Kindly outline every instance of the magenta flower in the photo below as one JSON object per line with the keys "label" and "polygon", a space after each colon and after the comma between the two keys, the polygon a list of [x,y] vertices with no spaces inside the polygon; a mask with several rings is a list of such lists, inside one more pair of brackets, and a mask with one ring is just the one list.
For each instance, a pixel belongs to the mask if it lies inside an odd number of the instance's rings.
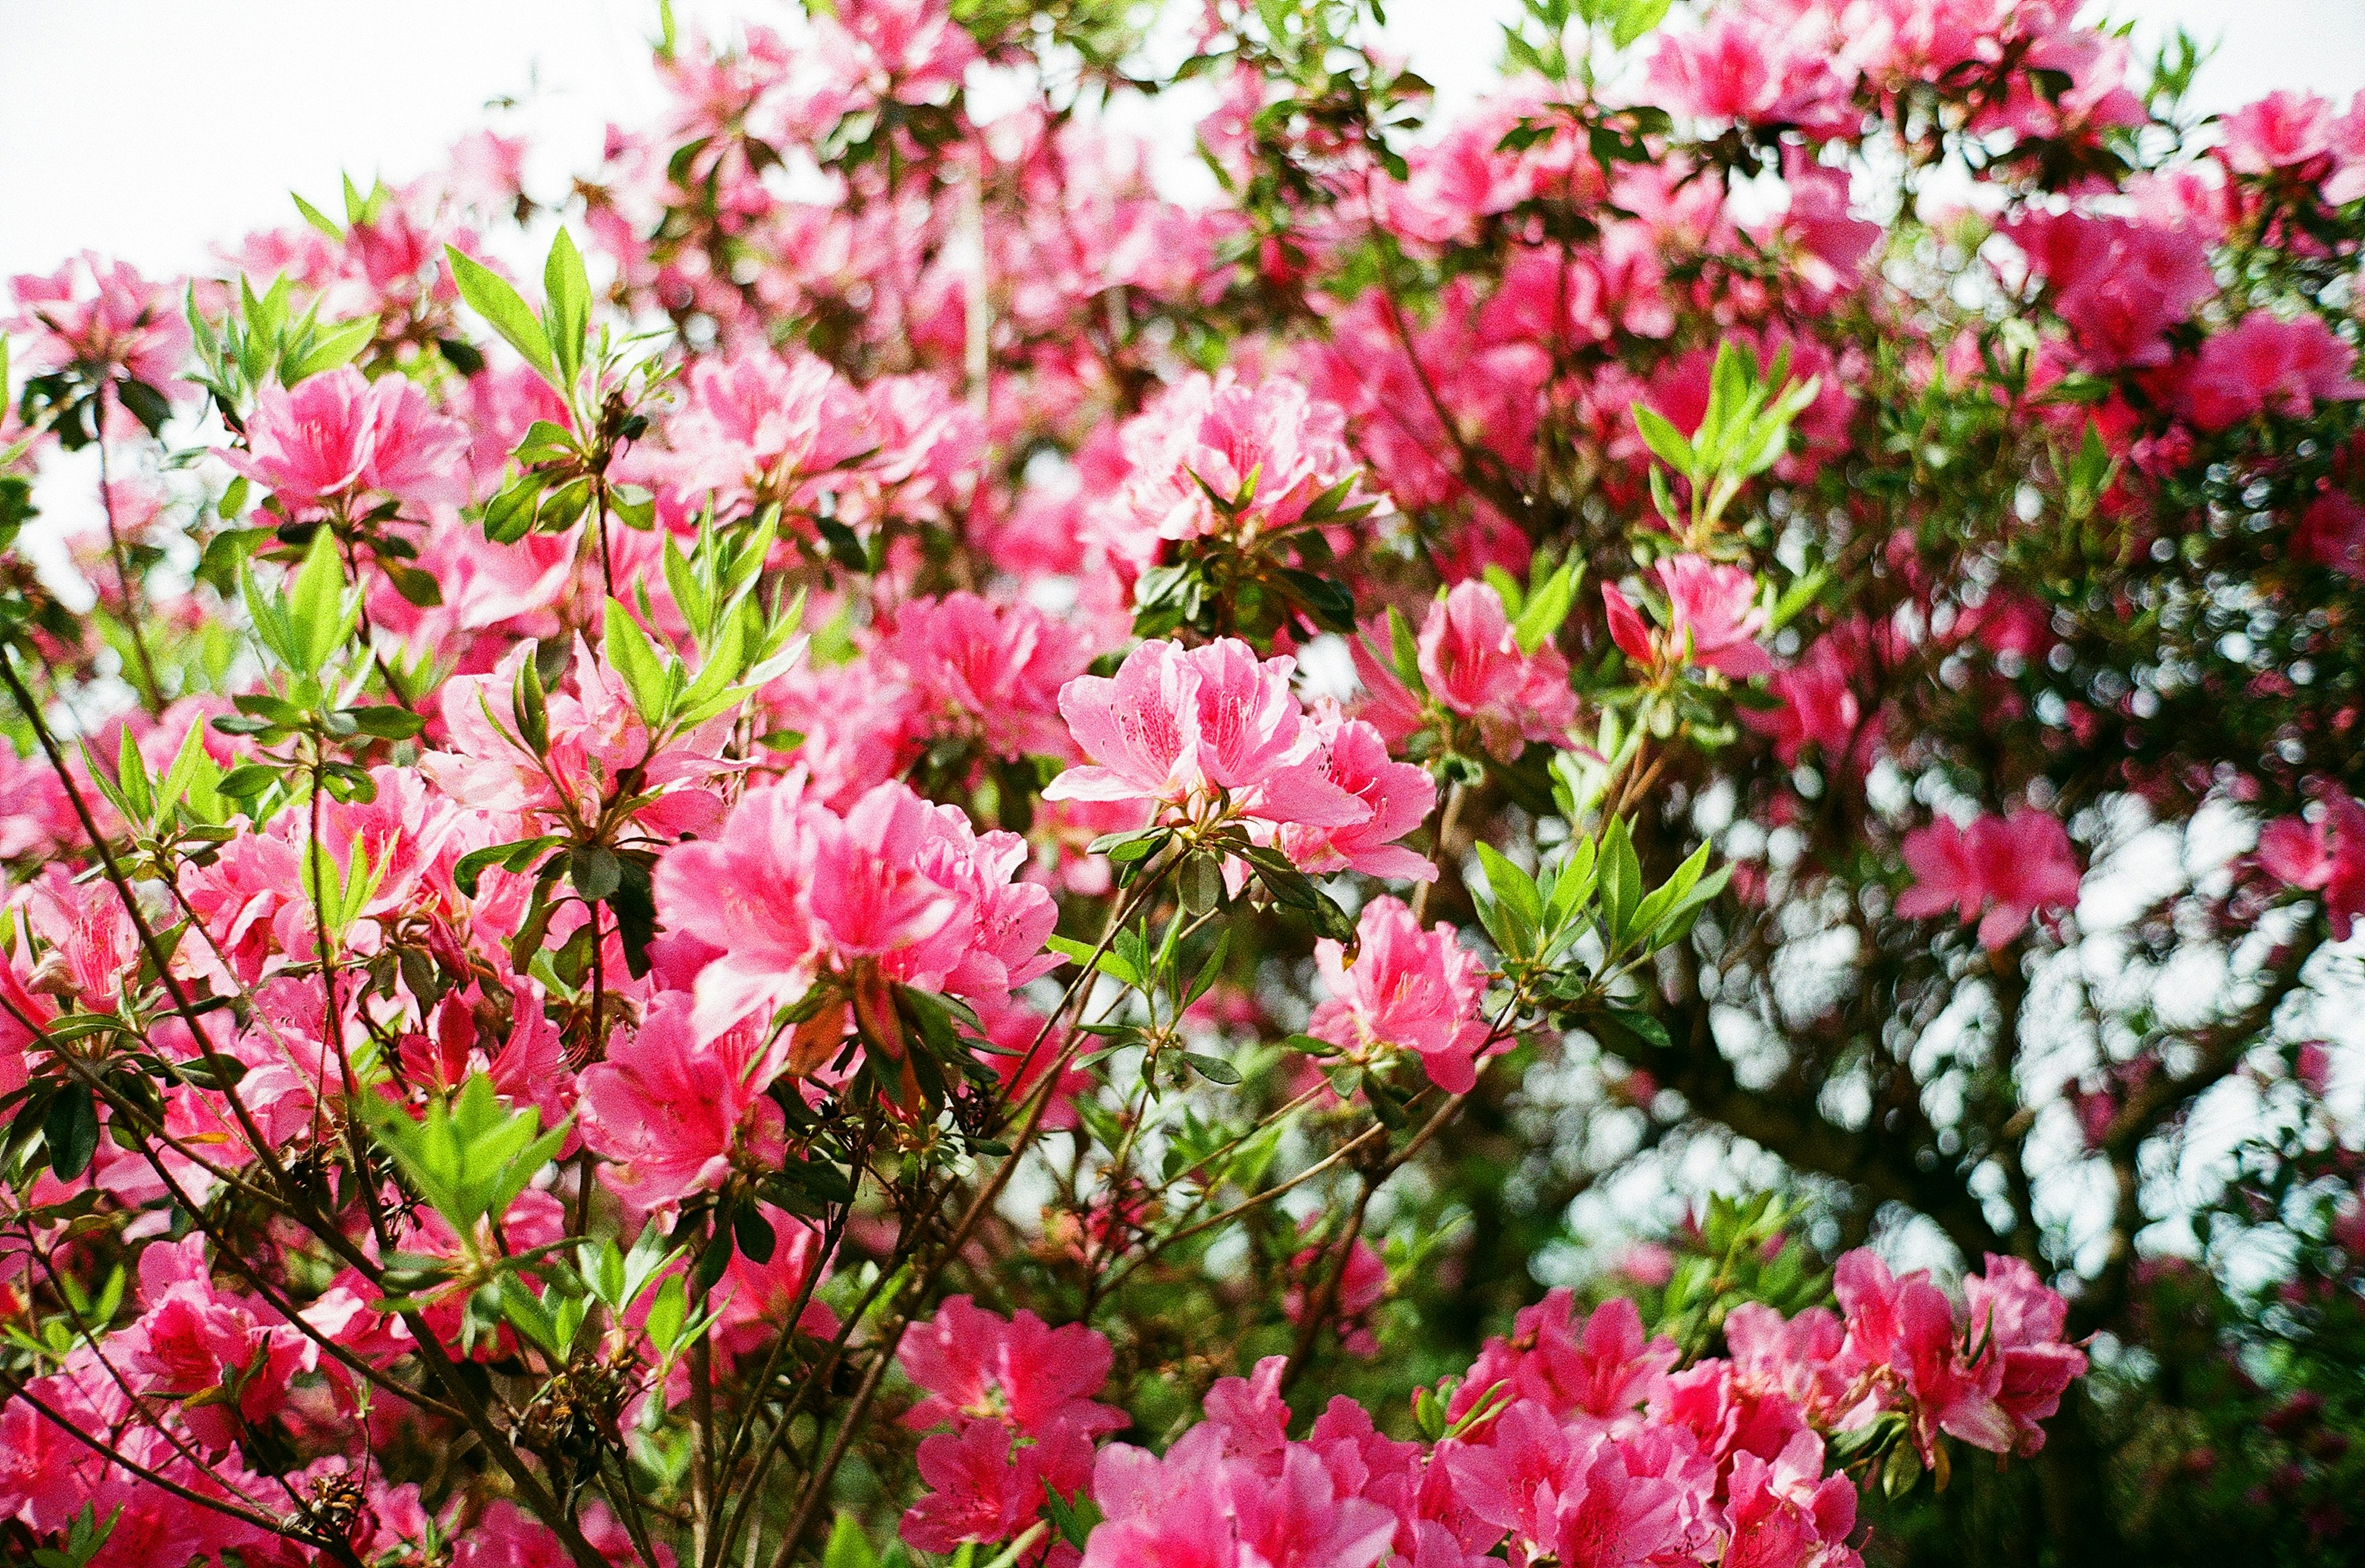
{"label": "magenta flower", "polygon": [[1121,1429],[1129,1419],[1115,1408],[1095,1403],[1113,1362],[1106,1337],[1079,1323],[1053,1328],[1025,1309],[1009,1320],[974,1305],[967,1295],[948,1298],[933,1319],[909,1331],[899,1352],[899,1363],[913,1381],[930,1392],[905,1415],[906,1424],[917,1429],[964,1420],[1003,1421],[1019,1432],[1038,1436],[1066,1426],[1094,1432]]}
{"label": "magenta flower", "polygon": [[1945,817],[1906,836],[1902,854],[1915,884],[1899,895],[1897,912],[1908,919],[1926,918],[1953,909],[1964,922],[1979,921],[1978,940],[1991,951],[2003,947],[2038,913],[2057,913],[2075,906],[2081,877],[2065,828],[2050,814],[2024,805],[2005,817],[1981,816],[1967,831]]}
{"label": "magenta flower", "polygon": [[1653,632],[1640,612],[1615,585],[1605,584],[1602,590],[1613,640],[1626,655],[1650,668],[1665,664],[1693,664],[1741,680],[1770,673],[1775,667],[1771,655],[1754,640],[1766,625],[1767,612],[1756,603],[1756,577],[1740,567],[1720,565],[1687,553],[1660,561],[1655,571],[1668,599],[1668,626],[1664,635]]}
{"label": "magenta flower", "polygon": [[2321,894],[2328,924],[2336,940],[2348,940],[2359,916],[2365,914],[2365,805],[2336,788],[2322,790],[2322,813],[2313,823],[2298,817],[2279,820],[2262,828],[2256,854],[2260,867],[2288,887]]}
{"label": "magenta flower", "polygon": [[2205,341],[2184,385],[2180,406],[2201,430],[2216,431],[2267,412],[2294,419],[2305,419],[2315,402],[2365,399],[2365,385],[2350,377],[2356,352],[2335,334],[2320,317],[2307,314],[2286,322],[2264,311],[2253,311],[2229,329]]}
{"label": "magenta flower", "polygon": [[1486,971],[1475,954],[1459,946],[1452,925],[1442,921],[1425,933],[1403,902],[1384,894],[1366,904],[1358,918],[1359,950],[1351,964],[1340,943],[1325,939],[1317,943],[1317,964],[1328,998],[1316,1009],[1307,1031],[1362,1058],[1391,1048],[1418,1053],[1430,1080],[1450,1092],[1463,1093],[1475,1085],[1477,1058],[1490,1033],[1479,1014]]}

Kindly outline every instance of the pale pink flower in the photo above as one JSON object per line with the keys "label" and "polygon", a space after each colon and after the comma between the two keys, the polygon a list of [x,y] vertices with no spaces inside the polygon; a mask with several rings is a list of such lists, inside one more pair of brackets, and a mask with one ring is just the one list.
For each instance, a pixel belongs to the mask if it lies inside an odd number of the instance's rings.
{"label": "pale pink flower", "polygon": [[1741,680],[1771,672],[1774,660],[1754,639],[1765,627],[1768,614],[1756,601],[1757,585],[1754,576],[1740,567],[1711,563],[1694,554],[1679,554],[1659,562],[1656,570],[1669,602],[1668,650],[1674,656],[1687,654],[1690,661]]}
{"label": "pale pink flower", "polygon": [[[1165,392],[1148,409],[1123,427],[1122,442],[1131,470],[1109,525],[1121,539],[1117,551],[1139,566],[1154,559],[1159,543],[1216,534],[1242,543],[1297,526],[1315,498],[1356,478],[1361,466],[1343,442],[1344,416],[1334,405],[1312,399],[1304,386],[1282,376],[1268,377],[1252,385],[1235,380],[1229,371],[1216,377],[1195,374]],[[1217,507],[1216,497],[1227,503],[1246,502],[1235,514]],[[1344,504],[1360,504],[1373,498],[1351,491]]]}
{"label": "pale pink flower", "polygon": [[995,756],[1059,755],[1067,749],[1067,732],[1058,714],[1058,694],[1064,684],[1082,674],[1091,656],[1082,636],[1070,626],[1026,604],[999,605],[963,591],[939,600],[917,599],[900,609],[885,646],[903,669],[921,716],[934,733],[959,734],[974,731]]}
{"label": "pale pink flower", "polygon": [[1362,1058],[1391,1048],[1414,1050],[1432,1081],[1451,1092],[1464,1092],[1475,1085],[1477,1058],[1490,1033],[1479,1014],[1486,975],[1477,956],[1458,945],[1452,924],[1442,922],[1424,932],[1403,902],[1384,894],[1366,904],[1357,919],[1358,951],[1351,962],[1342,945],[1326,938],[1317,943],[1317,964],[1328,998],[1315,1010],[1307,1032]]}
{"label": "pale pink flower", "polygon": [[261,389],[246,422],[247,451],[222,454],[230,468],[269,489],[297,513],[346,503],[369,493],[420,503],[457,501],[465,493],[467,431],[460,422],[432,411],[423,390],[397,373],[373,383],[350,365],[309,377],[291,389],[272,382]]}
{"label": "pale pink flower", "polygon": [[722,360],[700,359],[688,373],[686,401],[665,428],[669,452],[655,464],[661,477],[677,490],[685,511],[693,512],[710,494],[727,510],[779,499],[793,508],[808,501],[814,479],[853,461],[875,445],[862,398],[824,362],[807,353],[789,361],[768,352],[749,352]]}
{"label": "pale pink flower", "polygon": [[85,252],[49,275],[19,274],[9,281],[17,313],[0,320],[0,332],[24,335],[14,359],[17,375],[39,375],[78,365],[94,372],[116,371],[168,396],[182,391],[175,380],[189,354],[192,337],[176,285],[150,283],[129,263]]}
{"label": "pale pink flower", "polygon": [[1328,779],[1314,754],[1319,743],[1288,682],[1295,663],[1287,656],[1261,660],[1244,642],[1228,638],[1191,649],[1171,642],[1147,643],[1131,652],[1114,678],[1080,677],[1061,689],[1060,707],[1075,741],[1093,762],[1063,771],[1044,791],[1046,801],[1142,801],[1205,823],[1221,818],[1340,828],[1369,820],[1372,808]]}
{"label": "pale pink flower", "polygon": [[2225,116],[2222,124],[2226,165],[2240,174],[2263,174],[2309,162],[2330,152],[2335,121],[2334,105],[2319,95],[2280,89]]}

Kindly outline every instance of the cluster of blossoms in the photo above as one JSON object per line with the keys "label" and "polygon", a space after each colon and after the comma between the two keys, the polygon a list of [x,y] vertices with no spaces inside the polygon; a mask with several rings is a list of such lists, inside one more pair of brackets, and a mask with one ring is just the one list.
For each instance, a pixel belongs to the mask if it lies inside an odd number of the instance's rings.
{"label": "cluster of blossoms", "polygon": [[904,1372],[928,1394],[905,1417],[913,1426],[953,1425],[921,1446],[921,1475],[930,1490],[903,1520],[903,1539],[929,1551],[1016,1540],[1043,1518],[1047,1487],[1070,1509],[1086,1499],[1105,1518],[1082,1546],[1084,1565],[1317,1563],[1327,1568],[1458,1568],[1490,1562],[1625,1566],[1744,1562],[1770,1568],[1844,1568],[1855,1563],[1855,1488],[1827,1468],[1827,1450],[1883,1422],[1903,1425],[1916,1451],[1939,1463],[1941,1431],[1998,1454],[2032,1453],[2085,1355],[2062,1340],[2066,1305],[2020,1260],[1990,1257],[1957,1305],[1921,1273],[1896,1279],[1871,1253],[1855,1252],[1838,1263],[1839,1313],[1815,1307],[1788,1319],[1762,1305],[1742,1304],[1722,1326],[1728,1357],[1686,1358],[1672,1340],[1649,1337],[1632,1302],[1616,1298],[1586,1314],[1560,1289],[1519,1314],[1510,1336],[1490,1339],[1438,1406],[1451,1430],[1415,1442],[1384,1435],[1366,1408],[1338,1395],[1295,1439],[1278,1356],[1209,1390],[1203,1418],[1159,1454],[1122,1442],[1091,1452],[1094,1434],[1122,1428],[1126,1417],[1093,1401],[1111,1362],[1107,1341],[1077,1325],[1053,1331],[1026,1312],[1007,1321],[956,1298],[903,1350]]}
{"label": "cluster of blossoms", "polygon": [[[1007,1546],[1013,1562],[1223,1568],[1856,1563],[1890,1504],[1933,1506],[1957,1444],[2043,1465],[2048,1498],[2102,1495],[2074,1383],[2097,1330],[2128,1338],[2152,1146],[2221,1083],[2324,1080],[2326,1052],[2274,1067],[2278,1008],[2365,912],[2354,631],[2365,594],[2365,403],[2354,273],[2365,242],[2365,107],[2285,93],[2201,127],[2118,38],[2035,0],[1794,0],[1531,6],[1497,90],[1442,122],[1338,0],[1305,37],[1241,5],[1196,18],[1218,200],[1178,202],[1097,102],[1135,99],[1133,22],[1110,8],[846,0],[718,40],[668,30],[656,62],[667,106],[548,205],[524,188],[524,146],[486,130],[433,174],[241,241],[186,285],[89,256],[8,286],[0,377],[0,1553],[78,1568],[693,1568],[846,1554],[891,1527],[922,1554]],[[1588,1314],[1508,1249],[1578,1240],[1610,1162],[1711,1147],[1788,1161],[1833,1226],[1711,1217]],[[2157,897],[2113,962],[2207,943],[2258,1000],[2191,1028],[2097,995],[2087,870],[2209,810],[2257,823],[2256,850]],[[2081,1064],[2032,1083],[2036,983],[2079,994]],[[1809,1230],[1951,1249],[1962,1286],[1809,1246]],[[2063,1229],[2054,1181],[2121,1192],[2107,1245]],[[106,460],[85,522],[45,508],[90,444]],[[555,234],[537,286],[488,263],[525,226]],[[1973,1093],[1944,1034],[1969,1016],[1989,1054]],[[28,531],[47,531],[90,592],[62,592]]]}

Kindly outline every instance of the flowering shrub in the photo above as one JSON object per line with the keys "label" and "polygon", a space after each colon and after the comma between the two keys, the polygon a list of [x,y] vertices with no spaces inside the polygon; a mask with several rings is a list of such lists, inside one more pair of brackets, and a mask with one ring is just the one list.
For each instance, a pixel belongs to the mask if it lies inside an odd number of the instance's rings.
{"label": "flowering shrub", "polygon": [[[1855,1563],[1917,1551],[1961,1496],[2040,1481],[2011,1523],[2067,1561],[2121,1548],[2135,1391],[2178,1133],[2204,1096],[2329,1070],[2282,1047],[2365,906],[2365,763],[2354,745],[2365,513],[2354,285],[2365,210],[2365,108],[2283,94],[2211,126],[2181,108],[2190,53],[2145,66],[2065,6],[1955,0],[1527,0],[1496,91],[1432,125],[1421,80],[1370,47],[1360,0],[1196,7],[1180,67],[1137,5],[846,0],[721,41],[663,32],[668,105],[546,207],[521,187],[523,147],[487,130],[411,185],[358,189],[170,286],[92,256],[9,286],[0,409],[0,1551],[63,1568],[976,1562],[1291,1568]],[[2292,1304],[2320,1356],[2359,1302],[2352,1134],[2311,1099]],[[1585,1228],[1587,1193],[1684,1148],[1784,1192]],[[1101,105],[1196,91],[1217,199],[1176,201]],[[2311,1551],[2348,1539],[2312,1360],[2279,1368]],[[2272,1339],[2272,1312],[2223,1293],[2225,1355]],[[2157,999],[2161,973],[2216,964],[2197,1010]],[[92,525],[56,511],[95,456]]]}

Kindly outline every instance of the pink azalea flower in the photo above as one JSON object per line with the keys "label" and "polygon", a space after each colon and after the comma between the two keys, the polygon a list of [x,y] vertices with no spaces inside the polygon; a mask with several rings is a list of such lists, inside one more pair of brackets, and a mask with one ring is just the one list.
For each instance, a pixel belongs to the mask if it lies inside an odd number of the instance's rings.
{"label": "pink azalea flower", "polygon": [[263,1317],[254,1305],[215,1290],[205,1259],[205,1238],[194,1234],[180,1243],[152,1243],[140,1256],[140,1280],[146,1309],[132,1332],[138,1338],[118,1352],[139,1391],[180,1399],[237,1388],[235,1400],[181,1405],[181,1417],[198,1443],[216,1451],[232,1449],[256,1426],[270,1419],[288,1397],[290,1379],[313,1363],[313,1345],[293,1327]]}
{"label": "pink azalea flower", "polygon": [[1085,1544],[1084,1568],[1373,1568],[1389,1553],[1397,1524],[1393,1515],[1374,1502],[1346,1495],[1308,1445],[1288,1445],[1268,1465],[1227,1451],[1222,1431],[1212,1423],[1192,1429],[1160,1458],[1122,1444],[1103,1450],[1093,1473],[1093,1495],[1107,1518]]}
{"label": "pink azalea flower", "polygon": [[662,993],[638,1028],[611,1045],[607,1058],[585,1069],[578,1082],[581,1130],[584,1145],[615,1163],[602,1172],[611,1186],[633,1207],[644,1210],[669,1206],[697,1192],[713,1190],[729,1175],[735,1160],[777,1161],[780,1151],[781,1114],[764,1092],[786,1064],[779,1048],[766,1048],[755,1030],[737,1030],[701,1042],[688,1002],[679,993]]}
{"label": "pink azalea flower", "polygon": [[909,1330],[897,1357],[905,1374],[929,1393],[905,1415],[906,1424],[921,1430],[950,1420],[1003,1421],[1021,1433],[1037,1437],[1064,1427],[1093,1432],[1120,1429],[1129,1422],[1123,1413],[1093,1401],[1107,1379],[1113,1355],[1106,1338],[1080,1323],[1053,1328],[1025,1309],[1008,1320],[976,1306],[967,1295],[948,1298],[932,1319]]}
{"label": "pink azalea flower", "polygon": [[697,972],[695,1017],[698,1034],[711,1038],[757,1011],[768,1013],[803,995],[821,962],[806,893],[811,873],[810,857],[826,810],[806,800],[804,774],[795,769],[779,782],[749,790],[731,812],[718,838],[681,845],[659,860],[655,879],[656,898],[664,924],[706,943],[716,955]]}
{"label": "pink azalea flower", "polygon": [[1047,801],[1144,801],[1203,823],[1227,819],[1335,828],[1368,821],[1372,808],[1328,778],[1315,753],[1319,743],[1288,682],[1295,662],[1283,656],[1261,661],[1244,642],[1228,638],[1191,649],[1171,642],[1147,643],[1132,651],[1114,678],[1080,677],[1062,689],[1059,704],[1076,743],[1093,762],[1063,771],[1043,792]]}
{"label": "pink azalea flower", "polygon": [[2206,340],[2183,386],[2181,409],[2201,430],[2216,431],[2267,412],[2294,419],[2305,418],[2317,401],[2355,400],[2365,397],[2365,385],[2349,377],[2356,353],[2318,317],[2309,314],[2286,322],[2264,311],[2252,311],[2233,327]]}
{"label": "pink azalea flower", "polygon": [[2206,236],[2191,226],[2119,218],[2033,213],[2023,216],[2006,231],[2028,257],[2031,269],[2048,282],[2053,308],[2068,324],[2087,365],[2100,372],[2167,364],[2171,354],[2164,334],[2217,290],[2209,263]]}
{"label": "pink azalea flower", "polygon": [[718,756],[733,720],[723,715],[657,749],[618,675],[578,635],[567,675],[544,700],[545,749],[538,754],[526,745],[514,703],[519,674],[536,645],[521,642],[489,674],[456,678],[444,685],[441,700],[446,745],[421,756],[419,768],[445,793],[463,805],[553,819],[544,824],[561,831],[601,825],[611,806],[624,797],[651,797],[633,808],[632,821],[646,834],[669,837],[683,832],[712,832],[721,821],[723,802],[711,785],[745,766]]}
{"label": "pink azalea flower", "polygon": [[1772,738],[1777,757],[1787,767],[1796,767],[1810,745],[1820,748],[1826,765],[1855,763],[1865,716],[1855,689],[1855,669],[1847,637],[1836,631],[1819,638],[1792,666],[1775,672],[1766,689],[1782,705],[1769,711],[1743,710],[1743,722]]}
{"label": "pink azalea flower", "polygon": [[913,689],[915,703],[932,733],[958,734],[974,731],[994,756],[1060,755],[1068,749],[1068,734],[1057,712],[1058,693],[1065,684],[1082,674],[1091,656],[1082,638],[1073,628],[1028,605],[998,605],[964,591],[939,600],[917,599],[902,608],[885,644]]}
{"label": "pink azalea flower", "polygon": [[262,388],[246,425],[247,451],[223,454],[230,467],[275,493],[282,502],[299,513],[350,502],[365,493],[420,502],[457,500],[465,492],[466,427],[430,410],[424,392],[399,374],[371,383],[357,368],[346,366],[308,378],[292,389],[272,383]]}
{"label": "pink azalea flower", "polygon": [[1350,869],[1382,878],[1431,881],[1438,872],[1427,857],[1395,842],[1424,824],[1436,802],[1436,783],[1424,767],[1391,760],[1380,730],[1360,719],[1345,719],[1333,704],[1324,703],[1314,713],[1311,724],[1320,742],[1321,764],[1329,782],[1368,805],[1372,814],[1360,823],[1323,829],[1293,823],[1281,828],[1280,844],[1295,864],[1316,875]]}
{"label": "pink azalea flower", "polygon": [[2225,163],[2239,174],[2263,174],[2309,162],[2331,151],[2335,115],[2333,104],[2317,95],[2279,89],[2224,118],[2222,124]]}
{"label": "pink azalea flower", "polygon": [[1964,922],[1979,921],[1979,941],[1991,951],[2000,950],[2041,913],[2065,912],[2077,902],[2080,876],[2066,831],[2056,817],[2030,807],[2021,807],[2006,817],[1982,816],[1967,831],[1945,817],[1907,835],[1902,854],[1915,884],[1898,896],[1897,912],[1908,919],[1926,918],[1953,909]]}
{"label": "pink azalea flower", "polygon": [[[1194,375],[1169,389],[1123,429],[1121,440],[1131,472],[1106,521],[1118,554],[1140,568],[1155,558],[1159,543],[1219,534],[1242,543],[1297,526],[1316,498],[1357,477],[1361,466],[1343,441],[1344,415],[1333,405],[1311,398],[1302,384],[1278,375],[1248,385],[1227,373],[1217,377]],[[1245,496],[1249,503],[1235,515],[1217,509],[1214,497],[1233,503]],[[1360,504],[1374,498],[1351,490],[1344,504]]]}
{"label": "pink azalea flower", "polygon": [[2360,915],[2365,915],[2365,806],[2337,789],[2326,789],[2321,793],[2322,814],[2314,822],[2286,817],[2262,828],[2256,855],[2260,867],[2288,887],[2321,894],[2327,921],[2335,939],[2347,941]]}
{"label": "pink azalea flower", "polygon": [[1491,585],[1473,579],[1457,584],[1429,611],[1418,635],[1418,668],[1430,694],[1452,711],[1474,720],[1488,751],[1507,760],[1515,756],[1524,741],[1565,746],[1576,708],[1566,663],[1549,643],[1523,655],[1514,636],[1500,596]]}
{"label": "pink azalea flower", "polygon": [[1766,625],[1766,611],[1755,604],[1757,582],[1752,574],[1737,566],[1713,564],[1695,555],[1682,554],[1664,559],[1655,568],[1670,601],[1669,649],[1687,651],[1694,663],[1743,679],[1772,671],[1773,659],[1754,639]]}
{"label": "pink azalea flower", "polygon": [[745,509],[770,499],[799,507],[810,498],[812,481],[869,451],[873,443],[861,398],[822,360],[808,354],[789,361],[765,351],[695,362],[688,374],[686,402],[665,428],[669,452],[657,465],[657,476],[675,488],[686,511],[692,511],[711,494],[725,510]]}
{"label": "pink azalea flower", "polygon": [[2336,571],[2357,582],[2365,582],[2365,506],[2345,492],[2330,491],[2316,498],[2309,506],[2290,541],[2292,557]]}
{"label": "pink azalea flower", "polygon": [[1359,950],[1351,963],[1341,944],[1325,938],[1316,945],[1317,964],[1328,998],[1316,1009],[1307,1031],[1362,1058],[1391,1048],[1418,1052],[1430,1080],[1452,1093],[1464,1092],[1475,1085],[1477,1058],[1489,1035],[1479,1011],[1486,973],[1476,955],[1458,946],[1453,926],[1442,922],[1424,933],[1403,902],[1384,894],[1366,904],[1358,918]]}
{"label": "pink azalea flower", "polygon": [[148,282],[129,263],[106,261],[86,251],[49,275],[19,274],[9,281],[17,313],[0,320],[0,332],[24,335],[15,360],[17,375],[43,375],[78,365],[95,370],[113,369],[162,393],[180,393],[176,378],[188,357],[192,339],[177,286]]}
{"label": "pink azalea flower", "polygon": [[60,865],[47,867],[26,893],[25,917],[28,927],[49,948],[41,969],[54,975],[81,1003],[94,1011],[112,1013],[118,1008],[123,984],[136,974],[141,954],[138,933],[123,899],[112,883],[101,879],[76,884]]}
{"label": "pink azalea flower", "polygon": [[2042,1422],[2055,1414],[2069,1382],[2086,1371],[2087,1357],[2064,1340],[2068,1310],[2065,1299],[2042,1282],[2032,1268],[2021,1259],[1988,1254],[1981,1273],[1964,1280],[1967,1332],[1975,1346],[1984,1345],[2001,1360],[2001,1378],[1995,1400],[2013,1430],[2011,1450],[2026,1456],[2045,1445]]}
{"label": "pink azalea flower", "polygon": [[1678,1353],[1672,1342],[1647,1338],[1632,1301],[1613,1297],[1580,1319],[1571,1292],[1558,1287],[1517,1315],[1511,1338],[1488,1339],[1450,1406],[1456,1417],[1474,1406],[1496,1383],[1508,1381],[1513,1396],[1559,1418],[1580,1413],[1604,1422],[1630,1417],[1659,1394]]}

